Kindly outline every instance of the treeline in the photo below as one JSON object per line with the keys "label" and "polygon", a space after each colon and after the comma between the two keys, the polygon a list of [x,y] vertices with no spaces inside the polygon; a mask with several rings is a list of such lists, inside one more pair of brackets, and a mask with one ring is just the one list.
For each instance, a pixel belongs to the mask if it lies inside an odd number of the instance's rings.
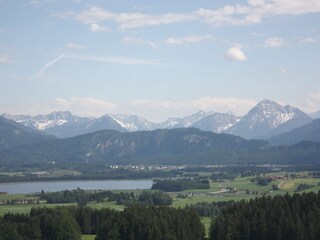
{"label": "treeline", "polygon": [[2,217],[0,217],[0,239],[7,240],[62,240],[66,239],[71,240],[80,240],[81,236],[81,231],[79,225],[69,209],[63,208],[48,209],[46,208],[31,209],[30,214],[6,214]]}
{"label": "treeline", "polygon": [[155,180],[151,188],[152,189],[157,190],[161,190],[167,192],[175,192],[187,190],[192,189],[209,189],[210,187],[210,183],[208,179],[202,179],[197,178],[195,179],[187,179],[167,180]]}
{"label": "treeline", "polygon": [[210,178],[212,179],[210,180],[217,182],[226,181],[228,180],[233,181],[238,175],[238,173],[236,172],[216,172],[212,173]]}
{"label": "treeline", "polygon": [[159,206],[168,206],[172,204],[173,200],[167,193],[160,191],[156,191],[152,192],[148,191],[144,191],[140,194],[136,195],[133,192],[129,193],[128,192],[114,193],[111,194],[108,200],[111,201],[115,201],[120,205],[128,206],[132,205]]}
{"label": "treeline", "polygon": [[149,207],[133,206],[124,209],[124,211],[120,212],[108,209],[74,208],[53,208],[55,209],[40,208],[32,209],[30,214],[6,214],[0,218],[0,239],[11,240],[25,239],[40,240],[81,240],[81,234],[92,234],[97,235],[95,240],[194,240],[202,240],[205,235],[204,227],[201,223],[199,216],[191,209],[177,209],[165,207]]}
{"label": "treeline", "polygon": [[304,193],[300,195],[296,194],[291,196],[287,194],[283,196],[267,197],[257,198],[248,202],[242,201],[236,204],[223,209],[219,216],[212,222],[210,233],[210,239],[215,240],[223,240],[227,239],[232,240],[267,240],[271,239],[278,240],[316,240],[320,239],[320,193]]}
{"label": "treeline", "polygon": [[124,205],[127,206],[140,204],[141,205],[149,205],[164,206],[172,204],[173,200],[167,193],[160,191],[144,191],[140,194],[135,194],[132,192],[126,192],[114,193],[110,191],[105,191],[90,193],[92,192],[86,192],[79,188],[75,190],[67,190],[56,192],[47,192],[41,191],[40,196],[39,194],[41,200],[46,200],[48,204],[67,203],[78,203],[79,206],[86,206],[90,202],[115,201],[120,205]]}
{"label": "treeline", "polygon": [[47,181],[70,180],[108,180],[131,179],[150,179],[155,177],[159,178],[174,177],[183,175],[183,173],[178,171],[162,171],[158,170],[154,171],[133,171],[125,169],[97,171],[89,169],[91,170],[83,171],[82,175],[66,175],[55,177],[52,176],[48,177],[44,176],[40,176],[29,174],[24,176],[20,175],[8,175],[0,174],[0,183],[9,182],[17,182],[38,181]]}

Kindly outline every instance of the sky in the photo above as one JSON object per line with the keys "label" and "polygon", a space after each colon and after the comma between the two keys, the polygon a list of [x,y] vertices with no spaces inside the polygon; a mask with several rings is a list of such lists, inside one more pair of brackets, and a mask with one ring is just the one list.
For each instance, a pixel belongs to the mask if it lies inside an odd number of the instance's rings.
{"label": "sky", "polygon": [[289,104],[309,113],[320,111],[320,0],[203,0],[199,1],[189,0],[48,0],[0,0],[0,113],[37,115],[49,113],[53,111],[69,111],[80,116],[99,116],[109,113],[135,114],[156,122],[163,121],[170,117],[181,117],[200,111],[231,112],[239,116],[243,115],[260,101],[266,99],[273,100],[284,105]]}

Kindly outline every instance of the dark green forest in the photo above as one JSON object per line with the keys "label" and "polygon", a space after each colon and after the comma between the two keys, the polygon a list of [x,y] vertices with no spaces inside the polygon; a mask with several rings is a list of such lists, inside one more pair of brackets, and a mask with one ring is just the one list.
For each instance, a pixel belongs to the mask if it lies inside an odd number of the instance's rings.
{"label": "dark green forest", "polygon": [[257,198],[248,202],[242,201],[236,204],[224,208],[220,214],[212,223],[210,234],[210,240],[257,240],[255,239],[264,240],[316,240],[320,239],[320,193],[304,193],[291,195],[287,194],[283,196],[267,197]]}
{"label": "dark green forest", "polygon": [[89,234],[96,235],[96,240],[197,240],[205,239],[205,231],[199,216],[212,216],[210,235],[211,240],[287,240],[320,240],[320,193],[307,193],[270,197],[261,197],[247,201],[215,203],[201,203],[188,206],[182,209],[178,208],[135,205],[127,207],[121,212],[109,209],[103,209],[99,210],[85,207],[33,208],[29,214],[6,214],[0,218],[0,240],[65,240],[79,240],[82,234]]}
{"label": "dark green forest", "polygon": [[0,218],[0,240],[79,240],[82,234],[95,234],[97,240],[177,240],[201,240],[205,237],[204,228],[200,221],[200,218],[194,210],[190,209],[179,209],[164,207],[151,207],[133,206],[124,209],[124,211],[120,212],[108,209],[96,210],[89,208],[56,208],[52,209],[44,208],[35,208],[31,210],[30,214],[6,214]]}

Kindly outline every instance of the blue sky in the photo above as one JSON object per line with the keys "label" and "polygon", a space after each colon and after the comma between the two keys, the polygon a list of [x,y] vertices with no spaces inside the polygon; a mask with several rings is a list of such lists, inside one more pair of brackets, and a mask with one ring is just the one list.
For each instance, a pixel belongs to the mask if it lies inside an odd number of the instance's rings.
{"label": "blue sky", "polygon": [[185,116],[200,110],[222,112],[232,111],[238,115],[242,115],[261,100],[268,99],[298,107],[307,112],[320,111],[320,0],[258,0],[240,1],[224,0],[181,1],[92,0],[15,0],[0,0],[0,113],[45,114],[58,110],[69,110],[73,113],[82,116],[98,116],[108,113],[119,113],[136,114],[154,121],[162,121],[169,117]]}

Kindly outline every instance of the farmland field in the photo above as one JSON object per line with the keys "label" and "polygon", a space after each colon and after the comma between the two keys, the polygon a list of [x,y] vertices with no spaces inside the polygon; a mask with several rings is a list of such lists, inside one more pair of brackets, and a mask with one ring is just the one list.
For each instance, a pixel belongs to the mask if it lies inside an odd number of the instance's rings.
{"label": "farmland field", "polygon": [[[269,183],[265,186],[261,186],[256,183],[251,181],[252,177],[244,177],[242,178],[238,177],[232,180],[217,182],[210,182],[210,189],[193,189],[180,192],[182,194],[186,196],[182,198],[178,197],[178,193],[170,193],[174,200],[172,206],[175,207],[184,207],[187,205],[195,204],[199,202],[205,202],[234,201],[239,201],[245,199],[249,199],[265,195],[273,196],[279,194],[283,194],[287,193],[292,194],[296,191],[297,187],[301,184],[305,184],[309,185],[309,188],[303,191],[308,192],[312,191],[316,192],[320,190],[320,179],[307,177],[299,178],[295,178],[277,179]],[[39,201],[38,197],[33,195],[15,194],[0,194],[0,216],[8,212],[19,213],[28,213],[32,207],[50,207],[68,205],[77,205],[76,203],[68,204],[48,204],[44,201]],[[89,203],[88,206],[98,209],[105,208],[109,208],[117,210],[123,210],[124,206],[116,204],[114,201],[108,202],[108,201]],[[38,201],[38,204],[4,204],[8,201],[15,200],[27,201],[31,199]],[[112,190],[116,193],[123,192],[132,192],[135,194],[140,194],[143,190]],[[272,185],[276,185],[279,186],[279,190],[272,190]],[[221,192],[227,188],[229,189],[233,189],[233,191]],[[208,175],[208,173],[201,172],[201,176]]]}

